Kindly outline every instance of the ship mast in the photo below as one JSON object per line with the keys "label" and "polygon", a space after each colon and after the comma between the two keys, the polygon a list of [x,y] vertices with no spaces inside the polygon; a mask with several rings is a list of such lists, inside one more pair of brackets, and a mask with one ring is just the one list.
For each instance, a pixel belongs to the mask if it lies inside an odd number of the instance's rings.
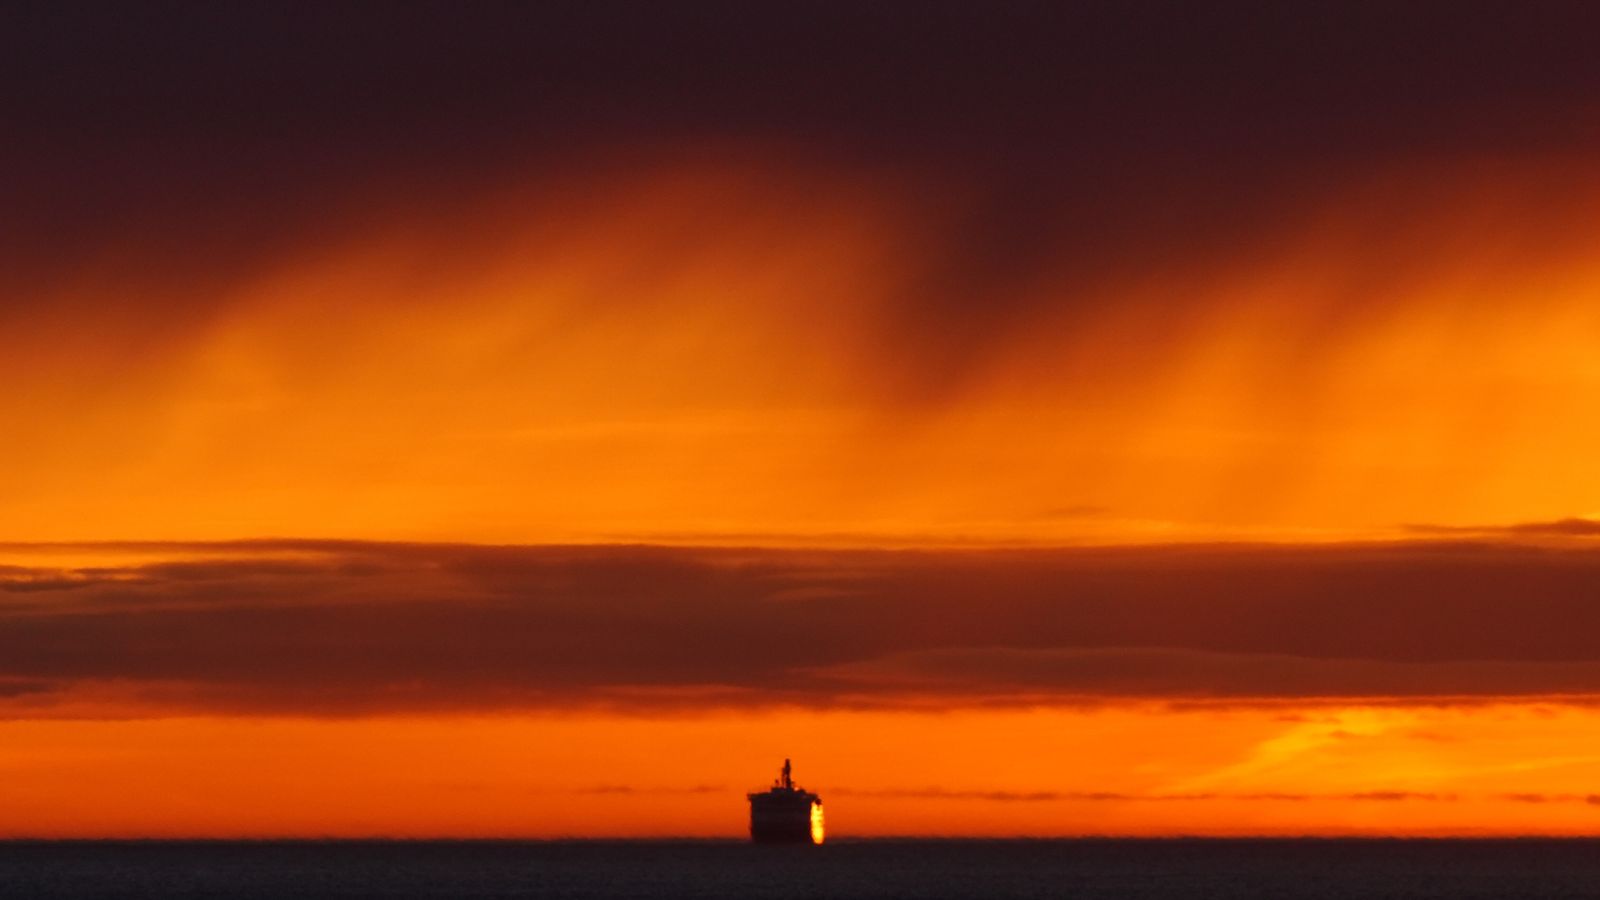
{"label": "ship mast", "polygon": [[786,758],[782,771],[781,786],[786,790],[793,790],[793,784],[791,776],[791,760]]}

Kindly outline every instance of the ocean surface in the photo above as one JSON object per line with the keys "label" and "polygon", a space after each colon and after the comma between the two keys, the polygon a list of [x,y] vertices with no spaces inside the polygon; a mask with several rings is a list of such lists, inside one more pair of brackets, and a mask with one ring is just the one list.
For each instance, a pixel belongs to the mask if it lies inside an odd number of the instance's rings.
{"label": "ocean surface", "polygon": [[820,847],[759,847],[731,841],[394,842],[0,842],[0,897],[488,898],[1268,898],[1600,898],[1600,840],[1179,840],[890,840],[836,841]]}

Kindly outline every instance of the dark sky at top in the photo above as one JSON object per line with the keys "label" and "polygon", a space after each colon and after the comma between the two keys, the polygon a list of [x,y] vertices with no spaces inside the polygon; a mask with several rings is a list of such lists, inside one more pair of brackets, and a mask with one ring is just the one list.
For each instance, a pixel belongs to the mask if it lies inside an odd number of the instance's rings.
{"label": "dark sky at top", "polygon": [[1052,146],[1168,150],[1176,144],[1249,153],[1327,142],[1347,145],[1492,135],[1503,128],[1543,137],[1561,133],[1561,115],[1589,105],[1599,82],[1587,4],[1376,3],[1366,4],[957,3],[197,4],[25,5],[8,15],[8,117],[39,138],[69,144],[129,141],[222,142],[230,149],[253,144],[349,146],[392,140],[436,150],[509,138],[534,144],[655,132],[770,132],[867,148],[1012,153],[1031,140]]}
{"label": "dark sky at top", "polygon": [[157,264],[183,258],[200,233],[212,258],[239,256],[320,219],[331,196],[449,194],[492,186],[507,172],[670,149],[684,155],[713,142],[764,141],[851,164],[947,173],[983,185],[988,197],[974,214],[988,244],[965,248],[976,274],[1025,268],[1039,224],[1083,237],[1089,256],[1121,234],[1216,232],[1221,220],[1248,220],[1252,208],[1327,189],[1350,170],[1390,162],[1526,153],[1585,153],[1597,136],[1600,60],[1592,43],[1600,13],[1587,3],[581,3],[204,3],[10,4],[0,16],[0,195],[10,294],[26,294],[115,236],[136,234]]}
{"label": "dark sky at top", "polygon": [[1078,164],[1108,164],[1117,159],[1244,168],[1295,160],[1539,144],[1577,146],[1593,136],[1600,67],[1591,39],[1599,15],[1583,3],[1164,4],[1160,3],[733,3],[431,4],[21,4],[5,14],[4,113],[13,177],[47,175],[125,189],[218,179],[311,180],[389,164],[458,171],[533,152],[707,136],[775,136],[842,153],[939,160],[1045,175]]}

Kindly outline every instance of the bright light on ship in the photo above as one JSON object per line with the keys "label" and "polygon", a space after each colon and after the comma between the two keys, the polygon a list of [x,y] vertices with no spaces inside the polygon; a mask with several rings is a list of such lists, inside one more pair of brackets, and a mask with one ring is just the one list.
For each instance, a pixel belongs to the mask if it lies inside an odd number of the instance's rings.
{"label": "bright light on ship", "polygon": [[814,845],[821,845],[824,841],[824,821],[822,804],[818,802],[813,802],[810,808],[810,820],[811,838]]}

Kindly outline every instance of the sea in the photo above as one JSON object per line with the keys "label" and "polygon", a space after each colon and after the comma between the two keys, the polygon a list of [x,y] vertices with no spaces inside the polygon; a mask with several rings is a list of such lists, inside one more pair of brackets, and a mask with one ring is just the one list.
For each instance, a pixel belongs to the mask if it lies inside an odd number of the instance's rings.
{"label": "sea", "polygon": [[1163,839],[953,840],[833,840],[822,846],[757,846],[735,841],[511,841],[0,842],[0,896],[11,898],[149,897],[334,898],[787,898],[1266,898],[1600,898],[1600,840]]}

